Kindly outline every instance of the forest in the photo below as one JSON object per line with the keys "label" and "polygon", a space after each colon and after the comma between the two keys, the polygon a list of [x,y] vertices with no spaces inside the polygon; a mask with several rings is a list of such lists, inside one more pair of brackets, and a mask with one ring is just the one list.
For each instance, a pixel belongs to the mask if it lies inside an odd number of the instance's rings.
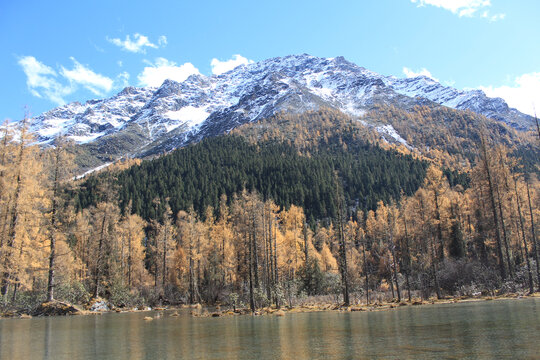
{"label": "forest", "polygon": [[[146,220],[160,219],[167,203],[176,217],[178,211],[187,209],[192,205],[199,216],[204,218],[208,207],[218,210],[221,195],[225,194],[229,200],[244,189],[250,192],[257,191],[265,200],[272,199],[282,208],[288,208],[293,204],[304,209],[309,224],[313,226],[316,221],[335,217],[336,211],[334,173],[337,171],[344,186],[344,193],[347,204],[363,211],[374,210],[379,199],[387,203],[404,195],[410,197],[422,184],[428,164],[393,150],[388,150],[352,139],[349,133],[347,137],[331,136],[322,144],[310,148],[310,156],[304,156],[291,145],[269,141],[262,141],[252,145],[243,137],[235,135],[215,137],[176,151],[166,156],[137,165],[115,175],[120,205],[122,212],[131,203],[131,211]],[[100,176],[91,176],[82,183],[78,191],[73,194],[77,210],[96,205],[100,200],[100,193],[97,189],[101,180]]]}
{"label": "forest", "polygon": [[383,298],[397,301],[502,293],[532,293],[538,290],[540,277],[537,237],[537,220],[540,215],[539,184],[534,171],[528,171],[509,144],[494,141],[489,129],[476,126],[476,147],[466,147],[467,166],[453,167],[452,155],[443,151],[430,158],[380,140],[372,130],[334,112],[325,110],[305,115],[281,115],[239,128],[228,135],[206,140],[152,160],[128,160],[76,181],[71,144],[61,139],[53,147],[42,149],[33,144],[32,135],[24,128],[16,135],[5,125],[0,150],[0,310],[34,307],[44,301],[61,300],[79,305],[101,296],[117,307],[198,303],[218,304],[255,309],[266,306],[292,306],[300,299],[318,299],[345,305],[376,302]]}

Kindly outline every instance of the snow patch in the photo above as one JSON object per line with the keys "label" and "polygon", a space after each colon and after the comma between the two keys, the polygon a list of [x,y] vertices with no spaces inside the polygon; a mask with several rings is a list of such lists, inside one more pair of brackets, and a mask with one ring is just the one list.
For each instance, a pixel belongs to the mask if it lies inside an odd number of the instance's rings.
{"label": "snow patch", "polygon": [[[207,119],[210,114],[204,108],[200,108],[192,106],[186,106],[176,111],[168,111],[163,115],[169,119],[179,121],[188,124],[191,128],[199,125]],[[168,132],[181,125],[181,123],[176,124],[170,124],[167,128]]]}
{"label": "snow patch", "polygon": [[88,143],[96,139],[101,136],[105,135],[106,132],[102,132],[98,133],[91,133],[90,135],[82,136],[69,136],[69,140],[70,139],[80,144],[83,144]]}
{"label": "snow patch", "polygon": [[83,178],[88,175],[94,172],[98,171],[107,167],[113,163],[111,162],[107,162],[109,163],[106,163],[93,169],[89,170],[81,175],[75,177],[76,180]]}
{"label": "snow patch", "polygon": [[388,124],[389,125],[384,125],[376,127],[376,129],[379,133],[383,135],[387,135],[394,139],[396,141],[404,145],[409,148],[411,148],[408,144],[406,140],[401,137],[393,127],[392,125]]}

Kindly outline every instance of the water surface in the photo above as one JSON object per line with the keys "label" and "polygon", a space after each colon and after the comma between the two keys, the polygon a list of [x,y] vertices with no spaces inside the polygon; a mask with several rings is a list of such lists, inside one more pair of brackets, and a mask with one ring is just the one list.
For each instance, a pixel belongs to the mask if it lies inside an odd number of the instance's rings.
{"label": "water surface", "polygon": [[257,317],[245,316],[214,318],[192,318],[187,311],[176,317],[165,317],[148,322],[142,319],[152,313],[105,314],[100,316],[82,316],[0,320],[0,359],[49,359],[53,360],[102,359],[362,359],[490,359],[501,358],[540,359],[540,298],[403,307],[391,311],[342,313],[330,312],[288,314],[283,317],[265,316]]}

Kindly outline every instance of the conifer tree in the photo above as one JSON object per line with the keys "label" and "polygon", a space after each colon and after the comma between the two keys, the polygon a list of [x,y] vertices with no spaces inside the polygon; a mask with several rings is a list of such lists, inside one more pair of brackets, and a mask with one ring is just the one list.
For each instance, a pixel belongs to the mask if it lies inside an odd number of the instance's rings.
{"label": "conifer tree", "polygon": [[67,152],[69,145],[64,138],[58,138],[53,149],[49,151],[48,158],[50,183],[48,196],[50,200],[50,206],[48,219],[49,227],[48,231],[49,243],[48,286],[47,284],[47,301],[54,301],[55,277],[55,269],[58,256],[57,249],[57,241],[61,241],[67,231],[61,220],[61,213],[66,207],[61,187],[72,178],[73,162],[73,156]]}

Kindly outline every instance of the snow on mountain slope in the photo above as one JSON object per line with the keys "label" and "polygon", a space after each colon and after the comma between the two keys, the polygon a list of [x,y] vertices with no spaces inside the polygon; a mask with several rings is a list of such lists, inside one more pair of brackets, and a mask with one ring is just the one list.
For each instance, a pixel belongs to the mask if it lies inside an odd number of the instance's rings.
{"label": "snow on mountain slope", "polygon": [[[270,116],[281,111],[298,112],[317,109],[322,106],[335,108],[359,118],[376,102],[400,103],[404,101],[413,102],[420,98],[427,99],[445,106],[463,110],[470,110],[504,122],[520,129],[528,129],[532,124],[532,118],[508,107],[502,99],[490,99],[480,90],[464,91],[444,86],[429,78],[422,76],[404,79],[380,75],[363,68],[340,57],[332,58],[319,58],[303,54],[274,58],[247,65],[243,65],[223,74],[211,76],[193,75],[180,83],[168,79],[158,88],[139,88],[129,87],[110,99],[88,101],[84,104],[73,103],[52,110],[32,119],[31,127],[39,136],[38,141],[45,144],[60,135],[66,135],[78,143],[92,145],[99,151],[105,151],[111,156],[138,155],[167,151],[205,137],[226,132],[241,124]],[[402,140],[394,129],[382,126],[379,131],[398,141]],[[112,146],[106,142],[115,142]]]}
{"label": "snow on mountain slope", "polygon": [[43,114],[31,120],[31,128],[38,136],[38,141],[45,143],[52,141],[56,136],[65,135],[79,143],[86,143],[106,134],[119,129],[127,122],[147,103],[154,91],[150,88],[140,88],[128,87],[112,98],[101,100],[89,100],[84,105],[77,102],[58,107]]}
{"label": "snow on mountain slope", "polygon": [[448,86],[444,86],[438,82],[426,76],[418,76],[413,78],[400,79],[393,77],[385,77],[385,83],[395,91],[403,95],[415,98],[418,97],[428,99],[441,105],[460,110],[469,110],[506,123],[511,126],[520,129],[526,129],[532,125],[532,117],[521,113],[518,110],[510,108],[502,98],[489,98],[482,90],[459,90]]}

